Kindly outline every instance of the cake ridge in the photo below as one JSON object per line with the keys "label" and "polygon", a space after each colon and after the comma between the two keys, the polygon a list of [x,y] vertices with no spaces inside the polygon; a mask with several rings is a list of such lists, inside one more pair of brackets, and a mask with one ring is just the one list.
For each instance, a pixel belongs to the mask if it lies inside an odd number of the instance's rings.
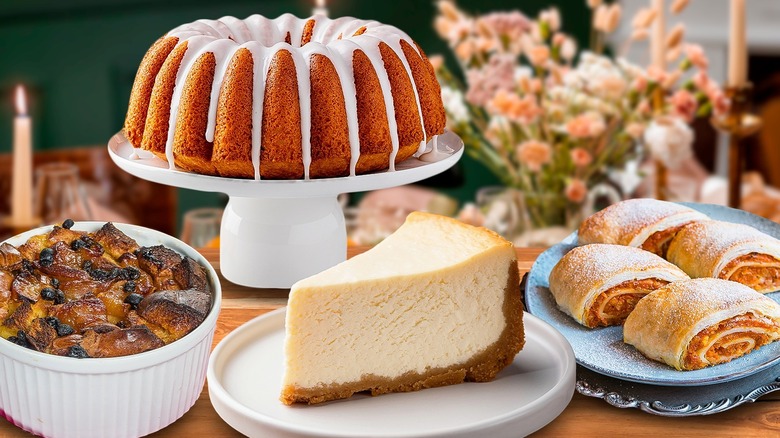
{"label": "cake ridge", "polygon": [[[247,49],[253,61],[253,97],[249,135],[252,171],[256,180],[261,179],[261,166],[263,109],[269,73],[273,60],[282,49],[290,53],[296,72],[300,113],[300,144],[304,179],[311,179],[312,149],[311,139],[312,111],[310,94],[312,58],[316,55],[325,56],[332,64],[339,81],[346,115],[349,150],[349,176],[374,170],[378,164],[358,167],[361,148],[355,69],[352,60],[359,50],[367,57],[379,81],[379,90],[385,109],[391,149],[384,168],[394,171],[396,161],[423,154],[429,140],[439,134],[429,136],[416,76],[402,44],[402,40],[424,61],[424,54],[409,36],[397,28],[374,21],[342,17],[333,20],[319,14],[309,18],[300,18],[286,13],[272,20],[256,14],[243,19],[228,16],[215,20],[199,20],[176,27],[162,38],[177,38],[175,47],[185,44],[184,54],[177,68],[174,79],[166,132],[163,136],[164,122],[155,130],[165,139],[164,154],[170,169],[177,169],[177,154],[174,149],[175,137],[186,80],[199,59],[207,53],[213,53],[216,64],[210,91],[206,129],[202,134],[207,144],[200,147],[207,162],[213,151],[219,99],[224,78],[231,61],[239,50]],[[403,112],[405,130],[405,142],[421,140],[414,153],[410,144],[401,144],[393,87],[400,79],[404,93],[408,92],[406,79],[390,78],[385,58],[394,54],[398,59],[414,95]],[[421,135],[408,125],[412,110],[417,110]],[[390,48],[385,57],[383,44]],[[188,170],[192,163],[180,164]],[[443,116],[440,111],[432,117]],[[399,155],[402,145],[405,153]]]}

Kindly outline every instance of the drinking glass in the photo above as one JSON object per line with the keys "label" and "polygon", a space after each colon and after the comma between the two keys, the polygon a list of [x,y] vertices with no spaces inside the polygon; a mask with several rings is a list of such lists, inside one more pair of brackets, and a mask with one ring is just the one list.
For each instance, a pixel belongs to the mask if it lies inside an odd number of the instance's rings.
{"label": "drinking glass", "polygon": [[215,246],[214,243],[219,236],[220,232],[221,221],[223,214],[223,209],[219,208],[197,208],[184,213],[181,240],[195,248],[199,248],[209,246]]}

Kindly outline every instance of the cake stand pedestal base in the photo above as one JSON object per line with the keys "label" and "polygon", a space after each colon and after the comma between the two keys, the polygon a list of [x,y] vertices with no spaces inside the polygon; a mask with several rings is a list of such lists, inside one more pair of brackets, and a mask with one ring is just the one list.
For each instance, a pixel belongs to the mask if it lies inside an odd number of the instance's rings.
{"label": "cake stand pedestal base", "polygon": [[339,194],[388,188],[416,182],[440,173],[457,163],[464,151],[463,141],[452,132],[446,132],[430,142],[422,159],[410,158],[395,165],[395,170],[354,176],[305,180],[263,180],[227,178],[197,174],[170,168],[168,163],[148,152],[135,149],[121,132],[113,136],[108,144],[109,155],[120,168],[134,176],[163,184],[195,190],[226,193],[230,199],[223,216],[220,239],[220,269],[227,280],[245,286],[263,288],[289,288],[297,281],[320,272],[345,260],[347,244],[345,222],[343,212],[337,200]]}
{"label": "cake stand pedestal base", "polygon": [[346,260],[347,237],[343,211],[335,196],[328,197],[279,199],[231,197],[225,209],[221,225],[220,244],[221,271],[226,278],[235,283],[249,287],[287,288],[300,279],[308,277]]}

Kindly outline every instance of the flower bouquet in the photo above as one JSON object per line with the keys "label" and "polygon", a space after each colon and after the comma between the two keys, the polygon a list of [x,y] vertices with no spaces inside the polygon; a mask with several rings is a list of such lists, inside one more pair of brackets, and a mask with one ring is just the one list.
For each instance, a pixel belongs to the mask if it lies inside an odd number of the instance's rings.
{"label": "flower bouquet", "polygon": [[[469,155],[485,165],[507,187],[522,192],[526,214],[536,228],[568,224],[570,229],[595,188],[611,180],[628,196],[638,184],[629,182],[631,173],[636,174],[638,160],[650,156],[672,167],[690,155],[692,136],[688,123],[695,117],[725,111],[728,104],[721,89],[707,74],[707,60],[700,46],[683,43],[684,28],[673,29],[666,41],[666,57],[676,65],[668,71],[657,66],[644,68],[620,58],[603,55],[605,35],[617,29],[621,16],[621,6],[589,0],[593,17],[591,49],[579,52],[575,40],[561,31],[561,17],[555,8],[544,10],[534,20],[517,11],[497,12],[471,17],[450,1],[438,1],[434,28],[448,43],[456,58],[465,82],[446,68],[441,57],[431,57],[441,85],[449,127],[463,138]],[[633,19],[634,33],[626,44],[646,38],[655,13],[646,8]]]}

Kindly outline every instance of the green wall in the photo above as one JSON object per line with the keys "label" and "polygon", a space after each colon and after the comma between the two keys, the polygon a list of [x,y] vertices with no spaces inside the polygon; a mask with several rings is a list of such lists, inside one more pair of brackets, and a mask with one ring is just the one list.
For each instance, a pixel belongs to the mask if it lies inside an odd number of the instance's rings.
{"label": "green wall", "polygon": [[[17,83],[24,83],[30,91],[30,112],[34,118],[34,147],[39,150],[91,145],[102,148],[109,138],[121,128],[132,83],[138,63],[152,42],[175,26],[201,18],[217,18],[224,15],[243,17],[256,13],[272,17],[288,12],[301,16],[309,15],[314,0],[266,1],[225,0],[220,2],[200,0],[71,0],[67,1],[45,0],[10,1],[0,2],[0,152],[10,151],[13,110],[13,89]],[[447,53],[447,47],[433,31],[434,4],[427,0],[394,0],[390,1],[328,0],[331,16],[347,15],[377,20],[398,26],[419,42],[428,54]],[[462,200],[472,199],[476,188],[496,181],[482,166],[465,157],[456,170],[431,184]],[[479,12],[519,8],[531,16],[551,2],[540,0],[462,0],[457,3],[465,10]],[[582,39],[587,33],[589,17],[584,0],[561,0],[556,3],[563,13],[565,30]],[[203,205],[220,205],[227,199],[221,195],[180,190],[180,211]]]}

